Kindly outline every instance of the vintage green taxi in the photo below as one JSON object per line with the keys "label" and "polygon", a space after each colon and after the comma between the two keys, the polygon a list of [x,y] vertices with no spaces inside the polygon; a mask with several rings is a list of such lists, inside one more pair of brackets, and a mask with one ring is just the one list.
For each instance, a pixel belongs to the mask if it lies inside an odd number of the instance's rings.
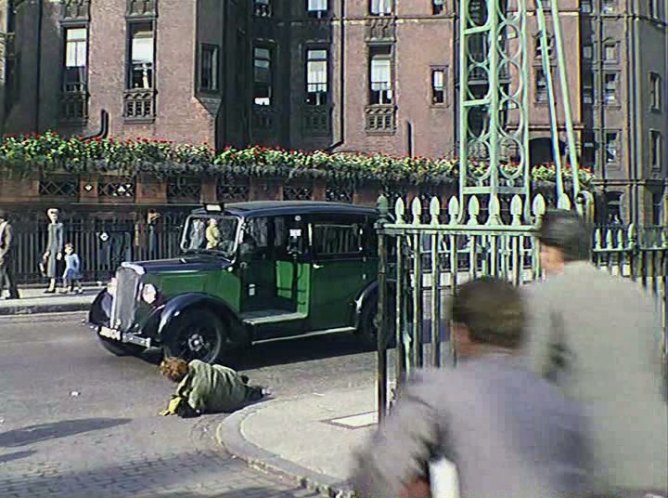
{"label": "vintage green taxi", "polygon": [[122,263],[106,290],[98,295],[91,307],[89,320],[103,346],[114,354],[132,353],[147,348],[162,348],[167,355],[216,363],[241,348],[258,341],[328,332],[352,332],[371,345],[375,345],[377,298],[377,253],[374,227],[377,217],[376,210],[348,204],[310,201],[258,201],[211,206],[193,211],[184,224],[181,240],[182,255],[176,259]]}

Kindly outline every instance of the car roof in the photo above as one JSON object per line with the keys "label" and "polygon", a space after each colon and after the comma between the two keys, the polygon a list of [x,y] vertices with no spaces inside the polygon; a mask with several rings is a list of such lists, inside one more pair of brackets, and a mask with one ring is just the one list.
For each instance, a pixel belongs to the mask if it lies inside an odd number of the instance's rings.
{"label": "car roof", "polygon": [[[337,202],[313,201],[251,201],[247,202],[232,203],[224,205],[225,212],[243,217],[266,215],[289,215],[323,213],[332,214],[377,215],[376,209],[369,207]],[[212,212],[202,208],[192,211],[192,214],[209,214]]]}

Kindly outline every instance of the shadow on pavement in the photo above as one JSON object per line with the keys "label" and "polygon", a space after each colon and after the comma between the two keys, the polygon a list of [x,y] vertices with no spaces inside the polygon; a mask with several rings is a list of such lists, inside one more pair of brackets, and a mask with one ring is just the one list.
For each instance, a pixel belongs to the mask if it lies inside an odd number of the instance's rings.
{"label": "shadow on pavement", "polygon": [[20,451],[12,453],[5,455],[0,455],[0,464],[22,459],[31,456],[37,452],[34,450],[28,450],[24,451]]}
{"label": "shadow on pavement", "polygon": [[36,443],[88,432],[109,428],[128,423],[131,419],[90,418],[92,419],[83,419],[69,420],[52,423],[35,425],[0,433],[0,447],[18,447]]}

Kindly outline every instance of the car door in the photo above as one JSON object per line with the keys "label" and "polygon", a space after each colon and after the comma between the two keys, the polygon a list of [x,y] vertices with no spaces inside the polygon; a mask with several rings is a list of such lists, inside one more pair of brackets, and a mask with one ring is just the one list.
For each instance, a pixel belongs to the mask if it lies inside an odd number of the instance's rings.
{"label": "car door", "polygon": [[376,261],[368,241],[373,239],[373,229],[370,221],[363,215],[331,215],[311,216],[309,224],[309,233],[312,255],[309,324],[311,330],[325,330],[352,326],[354,320],[355,300],[363,289],[375,279]]}

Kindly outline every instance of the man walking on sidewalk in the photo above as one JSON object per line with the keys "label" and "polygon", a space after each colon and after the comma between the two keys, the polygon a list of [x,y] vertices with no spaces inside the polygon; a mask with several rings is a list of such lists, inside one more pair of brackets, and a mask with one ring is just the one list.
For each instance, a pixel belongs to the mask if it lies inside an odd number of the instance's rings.
{"label": "man walking on sidewalk", "polygon": [[527,358],[533,371],[552,380],[569,396],[582,402],[588,411],[592,428],[596,488],[603,496],[636,496],[649,491],[666,497],[668,490],[668,405],[666,401],[666,372],[661,347],[660,319],[654,305],[638,284],[598,269],[590,262],[591,232],[584,220],[573,211],[556,210],[546,213],[539,234],[541,264],[548,275],[547,281],[527,287],[527,309],[530,315],[526,348]]}
{"label": "man walking on sidewalk", "polygon": [[524,335],[525,313],[518,289],[506,282],[489,277],[464,284],[454,298],[452,306],[453,338],[461,362],[456,369],[447,368],[420,372],[405,386],[395,406],[367,447],[356,455],[352,485],[362,498],[426,497],[429,493],[429,462],[444,458],[455,465],[457,478],[450,481],[448,496],[467,498],[534,498],[581,497],[590,490],[588,478],[588,443],[584,417],[578,406],[565,398],[559,389],[525,369],[518,353]]}
{"label": "man walking on sidewalk", "polygon": [[4,210],[0,210],[0,296],[5,286],[9,292],[7,299],[17,299],[19,295],[13,275],[11,266],[12,262],[11,260],[13,251],[14,240],[13,239],[13,229],[10,223],[7,215]]}

